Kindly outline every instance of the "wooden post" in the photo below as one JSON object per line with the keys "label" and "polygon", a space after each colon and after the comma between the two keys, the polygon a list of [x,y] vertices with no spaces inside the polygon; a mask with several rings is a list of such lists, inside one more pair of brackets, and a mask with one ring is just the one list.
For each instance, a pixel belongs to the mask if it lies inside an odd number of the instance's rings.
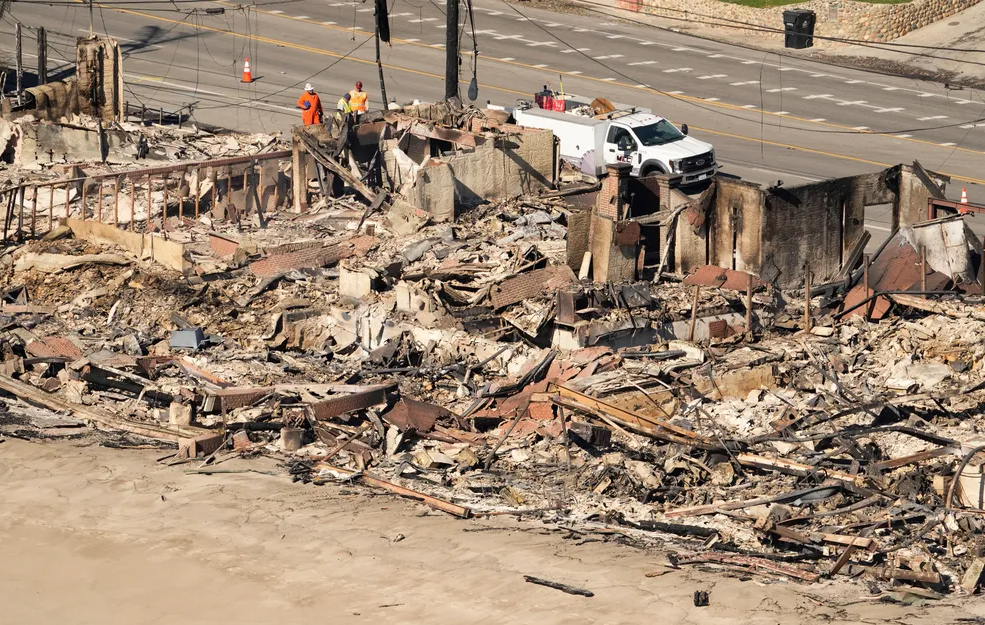
{"label": "wooden post", "polygon": [[[863,298],[869,298],[869,270],[871,261],[869,253],[867,253],[863,255],[863,290],[864,288]],[[869,312],[872,307],[872,302],[864,307],[864,317],[868,322],[869,316]]]}
{"label": "wooden post", "polygon": [[97,221],[102,222],[102,216],[103,194],[103,178],[100,178],[97,185]]}
{"label": "wooden post", "polygon": [[117,177],[114,182],[114,227],[118,227],[118,221],[119,213],[118,215],[119,201],[119,188],[121,180],[121,177]]}
{"label": "wooden post", "polygon": [[804,316],[804,326],[805,332],[809,332],[811,329],[811,276],[810,266],[809,263],[805,267],[805,293]]}
{"label": "wooden post", "polygon": [[18,234],[21,239],[23,239],[23,234],[24,228],[23,224],[24,218],[24,207],[26,195],[26,187],[21,185],[18,196],[19,200],[18,221]]}
{"label": "wooden post", "polygon": [[36,184],[33,188],[32,214],[31,225],[31,236],[34,237],[36,233],[37,206],[38,200],[38,187]]}
{"label": "wooden post", "polygon": [[151,224],[152,204],[152,178],[150,174],[148,174],[147,179],[147,198],[148,204],[147,213],[147,217],[145,225],[145,232],[149,230]]}
{"label": "wooden post", "polygon": [[135,204],[137,189],[135,180],[131,178],[130,180],[131,184],[131,209],[130,230],[132,233],[135,229]]}
{"label": "wooden post", "polygon": [[926,298],[927,284],[927,269],[926,248],[922,245],[920,246],[921,264],[921,292],[924,293],[923,297]]}
{"label": "wooden post", "polygon": [[70,183],[66,183],[65,186],[66,199],[65,200],[65,216],[66,220],[70,218]]}
{"label": "wooden post", "polygon": [[[985,294],[985,254],[984,252],[982,258],[980,261],[980,265],[979,269],[982,275],[982,293]],[[983,250],[985,250],[985,237],[983,237]]]}
{"label": "wooden post", "polygon": [[217,197],[217,184],[218,180],[216,168],[212,168],[211,174],[210,176],[212,184],[211,205],[210,209],[214,211],[216,207]]}
{"label": "wooden post", "polygon": [[260,215],[265,215],[266,208],[263,204],[263,165],[259,162],[255,162],[255,168],[257,171],[257,200],[259,205],[256,209]]}
{"label": "wooden post", "polygon": [[201,168],[196,170],[196,187],[194,191],[195,195],[195,219],[198,220],[200,215],[200,204],[201,172]]}
{"label": "wooden post", "polygon": [[81,207],[81,220],[85,221],[86,217],[87,186],[85,178],[82,182]]}
{"label": "wooden post", "polygon": [[162,177],[163,187],[163,196],[162,219],[162,231],[167,220],[168,186],[168,175],[164,174]]}
{"label": "wooden post", "polygon": [[864,297],[868,298],[869,294],[869,269],[871,260],[870,255],[867,253],[863,255],[863,281]]}
{"label": "wooden post", "polygon": [[746,296],[746,332],[751,335],[752,331],[752,305],[753,283],[753,277],[750,273],[748,276],[748,280]]}
{"label": "wooden post", "polygon": [[50,232],[53,228],[53,201],[55,186],[53,184],[49,186],[49,194],[48,217],[48,227],[47,232]]}
{"label": "wooden post", "polygon": [[694,337],[696,324],[698,303],[699,300],[700,286],[695,286],[692,306],[691,317],[689,330],[688,341],[693,341]]}

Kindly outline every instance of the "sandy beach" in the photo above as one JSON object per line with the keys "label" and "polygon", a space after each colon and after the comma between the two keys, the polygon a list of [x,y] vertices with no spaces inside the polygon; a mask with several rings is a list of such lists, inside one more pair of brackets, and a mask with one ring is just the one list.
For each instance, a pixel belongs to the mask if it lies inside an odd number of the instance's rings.
{"label": "sandy beach", "polygon": [[[0,595],[6,623],[145,624],[284,623],[328,618],[336,622],[573,624],[578,623],[638,623],[655,619],[669,623],[944,623],[985,614],[982,600],[951,598],[924,607],[887,604],[867,595],[864,586],[831,581],[809,586],[740,578],[689,567],[652,578],[645,574],[664,570],[662,554],[567,534],[539,523],[503,518],[459,520],[410,502],[348,486],[291,484],[287,477],[254,473],[193,475],[155,463],[160,451],[107,449],[86,438],[73,441],[31,442],[9,439],[0,445]],[[580,597],[524,582],[525,573],[591,590],[595,597]],[[710,591],[710,606],[695,608],[692,597],[695,590]],[[256,460],[235,466],[261,470],[275,469],[274,464]]]}

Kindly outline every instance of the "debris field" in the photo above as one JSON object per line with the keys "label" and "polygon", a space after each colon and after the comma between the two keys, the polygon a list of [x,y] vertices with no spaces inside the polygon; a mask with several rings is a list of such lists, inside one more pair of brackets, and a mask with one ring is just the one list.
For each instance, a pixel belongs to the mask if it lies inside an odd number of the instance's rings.
{"label": "debris field", "polygon": [[[486,158],[481,138],[496,147],[510,132],[475,108],[457,120],[476,130],[468,135],[433,116],[411,123],[403,111],[367,130],[345,127],[292,138],[295,155],[277,162],[262,184],[248,174],[193,175],[184,170],[156,183],[145,169],[147,189],[120,183],[135,164],[81,163],[66,178],[55,164],[5,171],[14,186],[72,180],[59,198],[6,194],[0,344],[2,351],[0,437],[42,438],[80,435],[90,428],[126,432],[133,445],[153,443],[169,450],[160,462],[207,475],[232,458],[274,456],[298,483],[356,484],[410,498],[454,516],[513,515],[592,536],[668,551],[668,567],[696,566],[802,585],[849,577],[905,602],[978,591],[985,564],[985,436],[982,419],[985,306],[981,294],[981,247],[957,215],[899,228],[873,258],[855,255],[836,280],[786,289],[744,271],[707,265],[680,276],[638,253],[630,279],[609,259],[609,280],[599,280],[598,258],[571,266],[568,233],[579,214],[609,203],[605,184],[561,171],[549,190],[455,199],[452,214],[430,212],[411,190],[452,161],[459,182],[468,158]],[[167,167],[184,161],[269,155],[289,147],[281,140],[136,129]],[[616,247],[640,242],[638,227],[612,231]],[[372,141],[390,148],[359,153]]]}

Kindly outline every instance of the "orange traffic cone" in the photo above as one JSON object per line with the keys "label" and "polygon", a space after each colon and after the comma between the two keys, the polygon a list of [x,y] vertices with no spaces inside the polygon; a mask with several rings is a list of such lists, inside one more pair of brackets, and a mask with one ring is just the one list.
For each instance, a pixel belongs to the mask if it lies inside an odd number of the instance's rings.
{"label": "orange traffic cone", "polygon": [[251,72],[249,59],[245,58],[244,62],[244,66],[242,78],[241,82],[246,83],[252,83],[253,81]]}
{"label": "orange traffic cone", "polygon": [[960,203],[965,204],[969,204],[968,199],[967,192],[966,188],[962,188],[962,191]]}

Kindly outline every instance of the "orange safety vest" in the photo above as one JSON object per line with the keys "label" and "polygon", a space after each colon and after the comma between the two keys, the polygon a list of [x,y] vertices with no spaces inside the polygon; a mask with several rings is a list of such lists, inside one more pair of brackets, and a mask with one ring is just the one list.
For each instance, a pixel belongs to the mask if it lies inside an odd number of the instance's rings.
{"label": "orange safety vest", "polygon": [[365,91],[359,91],[355,90],[350,91],[350,105],[353,111],[361,113],[366,112],[368,95]]}

